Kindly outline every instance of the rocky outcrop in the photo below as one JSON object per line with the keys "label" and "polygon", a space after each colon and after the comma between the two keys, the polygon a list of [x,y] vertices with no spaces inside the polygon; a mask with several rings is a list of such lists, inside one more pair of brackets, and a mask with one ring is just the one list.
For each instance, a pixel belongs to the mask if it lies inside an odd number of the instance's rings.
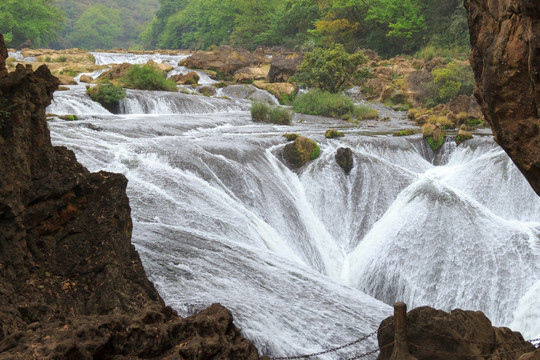
{"label": "rocky outcrop", "polygon": [[[535,347],[524,340],[520,333],[514,332],[507,328],[499,328],[493,327],[490,321],[482,312],[466,311],[458,309],[454,310],[449,313],[428,307],[420,307],[410,311],[407,315],[407,340],[410,354],[419,360],[439,360],[475,358],[506,360],[518,360],[523,354],[535,351]],[[379,327],[378,341],[381,352],[377,360],[389,360],[393,350],[394,333],[393,316],[384,320]]]}
{"label": "rocky outcrop", "polygon": [[[138,255],[130,240],[132,228],[129,203],[126,193],[127,179],[122,175],[105,172],[91,173],[76,161],[74,153],[64,147],[52,147],[44,113],[59,82],[44,65],[35,70],[19,64],[15,71],[0,79],[0,225],[0,359],[123,359],[156,358],[185,359],[259,359],[256,348],[241,336],[233,324],[231,313],[218,304],[191,318],[182,319],[166,306],[151,282],[147,278]],[[4,44],[0,40],[0,58],[2,64],[5,56]]]}
{"label": "rocky outcrop", "polygon": [[303,136],[298,136],[293,142],[286,145],[283,150],[283,156],[287,165],[292,169],[296,169],[304,165],[311,160],[315,159],[319,156],[320,152],[320,148],[318,144],[313,140]]}
{"label": "rocky outcrop", "polygon": [[120,78],[125,76],[129,69],[130,69],[134,66],[133,65],[129,63],[124,63],[120,64],[112,65],[111,69],[103,73],[100,77],[100,79],[112,81]]}
{"label": "rocky outcrop", "polygon": [[267,82],[285,82],[292,76],[297,72],[298,68],[302,63],[304,58],[301,54],[279,54],[273,55],[270,69],[267,76]]}
{"label": "rocky outcrop", "polygon": [[200,77],[197,72],[193,71],[190,72],[186,74],[177,74],[170,77],[170,80],[174,80],[177,84],[182,85],[191,85],[198,84]]}
{"label": "rocky outcrop", "polygon": [[475,95],[487,120],[491,125],[496,141],[509,155],[530,183],[538,195],[540,195],[540,9],[537,0],[466,0],[464,5],[467,9],[472,49],[470,60],[475,74],[476,86]]}
{"label": "rocky outcrop", "polygon": [[268,65],[266,65],[262,67],[245,67],[240,69],[234,73],[234,82],[252,82],[256,80],[265,80],[270,68]]}
{"label": "rocky outcrop", "polygon": [[232,76],[235,72],[242,68],[249,67],[256,67],[269,62],[269,59],[260,54],[250,53],[249,51],[240,49],[235,49],[225,46],[223,46],[213,51],[198,51],[180,62],[179,65],[197,69],[214,70]]}

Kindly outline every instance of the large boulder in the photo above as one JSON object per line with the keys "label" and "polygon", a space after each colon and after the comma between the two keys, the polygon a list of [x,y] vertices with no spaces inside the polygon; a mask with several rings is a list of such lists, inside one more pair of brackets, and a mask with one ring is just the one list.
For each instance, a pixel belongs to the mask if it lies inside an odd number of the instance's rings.
{"label": "large boulder", "polygon": [[179,65],[197,69],[214,70],[231,76],[237,71],[242,68],[249,67],[256,67],[269,62],[269,59],[259,54],[254,54],[242,49],[235,49],[225,46],[223,46],[213,51],[197,51],[189,57],[180,61]]}
{"label": "large boulder", "polygon": [[192,71],[186,74],[177,74],[170,77],[170,80],[175,81],[177,84],[182,85],[191,85],[198,84],[200,77],[198,73],[194,71]]}
{"label": "large boulder", "polygon": [[272,57],[271,66],[267,76],[267,82],[285,82],[292,76],[297,72],[298,68],[303,62],[303,56],[299,54],[293,54],[283,55],[276,54]]}
{"label": "large boulder", "polygon": [[[144,358],[193,359],[207,359],[219,353],[221,359],[258,359],[257,349],[243,337],[234,325],[229,311],[216,305],[191,318],[182,319],[170,308],[166,306],[151,282],[147,278],[138,254],[131,242],[132,225],[129,202],[126,192],[127,180],[123,175],[106,172],[91,173],[76,161],[74,153],[66,148],[52,146],[44,112],[60,83],[44,64],[35,71],[19,63],[14,71],[0,79],[0,233],[0,359],[140,359]],[[4,43],[0,37],[0,65],[5,61]]]}
{"label": "large boulder", "polygon": [[335,159],[338,165],[344,170],[346,174],[349,174],[354,164],[354,160],[353,156],[352,151],[350,148],[346,148],[340,147],[342,148],[338,148],[337,153],[336,151]]}
{"label": "large boulder", "polygon": [[267,78],[270,66],[266,65],[262,67],[245,67],[238,70],[234,74],[234,81],[239,82],[252,82],[256,80],[263,80]]}
{"label": "large boulder", "polygon": [[472,49],[470,61],[475,74],[476,87],[475,95],[495,135],[495,140],[508,154],[527,179],[538,195],[540,195],[540,10],[538,0],[466,0],[464,5],[467,9]]}
{"label": "large boulder", "polygon": [[[407,315],[407,340],[410,354],[420,360],[470,359],[474,358],[508,360],[518,360],[521,355],[536,350],[533,345],[525,341],[521,335],[506,328],[499,328],[493,327],[489,319],[480,311],[465,311],[458,309],[454,310],[449,313],[425,306],[411,310]],[[376,360],[389,360],[392,353],[394,337],[394,316],[384,319],[379,328],[378,341],[381,352]]]}
{"label": "large boulder", "polygon": [[100,77],[101,80],[106,80],[113,81],[125,76],[128,70],[132,67],[133,67],[133,64],[127,63],[123,63],[121,64],[116,64],[111,67],[111,69],[103,73]]}
{"label": "large boulder", "polygon": [[293,169],[296,169],[304,165],[311,160],[315,159],[319,156],[320,152],[320,148],[318,144],[313,140],[303,136],[299,136],[293,142],[286,145],[283,150],[283,156],[288,166]]}

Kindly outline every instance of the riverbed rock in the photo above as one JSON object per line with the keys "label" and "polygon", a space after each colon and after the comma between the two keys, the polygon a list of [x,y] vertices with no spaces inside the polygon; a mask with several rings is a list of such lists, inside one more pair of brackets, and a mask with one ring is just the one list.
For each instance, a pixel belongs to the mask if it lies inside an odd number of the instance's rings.
{"label": "riverbed rock", "polygon": [[234,81],[239,82],[252,82],[256,80],[265,80],[269,72],[270,66],[266,65],[262,67],[245,67],[238,70],[234,73]]}
{"label": "riverbed rock", "polygon": [[299,136],[293,142],[286,145],[283,150],[283,156],[287,164],[290,168],[295,169],[299,168],[304,165],[311,160],[315,159],[319,156],[320,152],[320,148],[318,144],[313,140],[303,136]]}
{"label": "riverbed rock", "polygon": [[472,49],[470,57],[471,65],[474,71],[476,84],[475,95],[487,120],[491,126],[497,143],[505,150],[529,182],[538,195],[540,195],[540,13],[538,0],[466,0],[464,5],[467,9]]}
{"label": "riverbed rock", "polygon": [[100,77],[100,79],[105,80],[113,81],[125,76],[127,72],[133,65],[129,63],[123,63],[121,64],[116,64],[111,67],[111,69],[103,73]]}
{"label": "riverbed rock", "polygon": [[335,158],[335,159],[338,165],[344,170],[346,174],[349,174],[352,169],[354,164],[354,160],[353,156],[352,151],[350,148],[346,148],[342,147],[338,149],[336,153]]}
{"label": "riverbed rock", "polygon": [[180,74],[172,75],[169,80],[175,81],[177,84],[182,85],[191,85],[198,84],[200,77],[198,73],[194,71],[192,71],[186,74]]}
{"label": "riverbed rock", "polygon": [[260,80],[256,80],[251,84],[259,88],[265,90],[269,92],[275,96],[280,100],[284,100],[285,97],[289,97],[297,92],[297,87],[290,83],[270,83]]}
{"label": "riverbed rock", "polygon": [[197,51],[189,57],[180,61],[179,66],[184,66],[197,69],[214,70],[231,76],[238,70],[245,67],[255,67],[264,64],[269,63],[269,59],[259,54],[250,53],[249,51],[241,49],[234,49],[227,46],[223,46],[212,51]]}
{"label": "riverbed rock", "polygon": [[163,63],[158,63],[151,59],[149,60],[148,60],[147,64],[152,66],[162,72],[162,74],[166,76],[169,71],[173,70],[173,66]]}
{"label": "riverbed rock", "polygon": [[294,53],[290,54],[282,55],[279,54],[273,55],[271,62],[271,66],[267,76],[267,82],[287,82],[287,80],[297,72],[298,68],[303,62],[303,55]]}
{"label": "riverbed rock", "polygon": [[[475,358],[506,360],[518,360],[521,355],[535,350],[533,345],[525,341],[521,335],[506,328],[499,328],[493,327],[489,319],[480,311],[466,311],[458,309],[453,310],[449,313],[426,306],[413,309],[407,315],[407,336],[410,353],[419,360],[439,360]],[[376,360],[389,360],[392,353],[394,337],[393,315],[383,321],[379,327],[378,342],[381,352]],[[452,354],[463,354],[458,356]]]}
{"label": "riverbed rock", "polygon": [[[182,319],[170,308],[166,306],[151,282],[147,278],[138,254],[131,242],[132,223],[126,190],[127,180],[123,175],[106,172],[91,173],[76,161],[75,154],[66,147],[52,147],[45,112],[59,83],[44,64],[35,71],[19,64],[13,72],[0,79],[0,262],[0,359],[140,359],[144,358],[207,359],[219,353],[221,359],[258,359],[257,349],[243,337],[233,323],[230,312],[217,304],[191,318]],[[6,56],[0,51],[1,64]],[[4,46],[0,37],[0,50]]]}
{"label": "riverbed rock", "polygon": [[91,76],[87,75],[81,75],[80,80],[80,82],[89,83],[95,82],[94,81],[94,80]]}

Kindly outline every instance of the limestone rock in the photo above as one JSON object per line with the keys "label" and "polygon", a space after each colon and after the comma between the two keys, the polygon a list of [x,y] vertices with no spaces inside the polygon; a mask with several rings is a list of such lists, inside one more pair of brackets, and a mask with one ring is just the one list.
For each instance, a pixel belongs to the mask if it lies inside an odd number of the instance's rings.
{"label": "limestone rock", "polygon": [[288,83],[270,83],[260,80],[256,80],[251,84],[259,88],[265,90],[276,96],[279,100],[283,100],[284,95],[290,96],[292,94],[297,92],[297,89],[295,85]]}
{"label": "limestone rock", "polygon": [[290,143],[285,146],[283,151],[283,155],[286,162],[290,167],[294,169],[299,168],[304,165],[311,160],[315,159],[319,156],[320,152],[320,148],[318,144],[313,140],[303,136],[300,136],[295,139],[293,143]]}
{"label": "limestone rock", "polygon": [[82,75],[80,78],[80,82],[88,83],[92,83],[94,80],[91,76],[87,75]]}
{"label": "limestone rock", "polygon": [[354,164],[354,160],[353,156],[352,151],[350,148],[346,148],[340,147],[342,148],[338,148],[337,153],[336,151],[335,159],[339,166],[344,170],[346,174],[349,174]]}
{"label": "limestone rock", "polygon": [[[502,360],[517,360],[522,354],[536,350],[533,345],[525,341],[521,335],[506,328],[494,328],[490,321],[482,312],[466,311],[458,309],[454,310],[449,313],[428,307],[420,307],[410,311],[407,315],[407,336],[410,353],[419,360],[444,360],[462,358],[486,358]],[[386,346],[394,341],[394,328],[391,324],[393,316],[384,320],[379,327],[378,341],[381,352],[376,360],[389,360],[393,350],[393,345]],[[465,356],[453,356],[457,353]]]}
{"label": "limestone rock", "polygon": [[476,87],[475,95],[495,135],[495,140],[508,154],[527,179],[538,195],[540,195],[540,14],[538,0],[502,0],[498,1],[466,0],[464,5],[467,9],[472,49],[470,61],[475,74]]}
{"label": "limestone rock", "polygon": [[158,63],[156,62],[151,59],[149,60],[148,60],[147,64],[151,65],[155,68],[156,68],[162,72],[162,74],[166,76],[169,71],[173,70],[173,66],[169,65],[170,64]]}
{"label": "limestone rock", "polygon": [[272,57],[271,66],[267,76],[267,82],[285,82],[292,76],[297,72],[298,68],[303,62],[303,56],[299,54],[293,54],[283,55],[276,54]]}
{"label": "limestone rock", "polygon": [[252,82],[255,80],[263,80],[267,77],[270,66],[266,65],[262,67],[245,67],[238,70],[234,73],[234,81],[239,82]]}
{"label": "limestone rock", "polygon": [[527,353],[521,356],[518,360],[540,360],[540,349],[537,349],[537,350],[533,352]]}
{"label": "limestone rock", "polygon": [[190,85],[197,84],[200,79],[200,77],[197,72],[193,71],[190,72],[186,74],[181,74],[173,75],[169,78],[177,83],[177,84],[182,85]]}
{"label": "limestone rock", "polygon": [[233,49],[227,46],[223,46],[213,51],[198,51],[180,62],[178,65],[192,68],[218,71],[225,74],[232,75],[238,70],[245,67],[255,67],[269,62],[269,60],[264,56],[253,54],[248,51],[240,49]]}
{"label": "limestone rock", "polygon": [[123,63],[121,64],[117,64],[113,65],[111,69],[103,73],[100,77],[100,79],[107,80],[111,81],[116,80],[126,75],[127,71],[134,65],[127,63]]}

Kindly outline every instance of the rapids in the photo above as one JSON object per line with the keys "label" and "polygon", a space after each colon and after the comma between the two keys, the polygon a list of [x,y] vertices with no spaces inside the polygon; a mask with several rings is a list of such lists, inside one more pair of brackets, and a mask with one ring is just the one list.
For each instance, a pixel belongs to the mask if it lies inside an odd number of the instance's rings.
{"label": "rapids", "polygon": [[[540,201],[508,157],[488,136],[479,136],[458,146],[450,141],[435,155],[420,136],[391,137],[391,130],[408,127],[403,114],[380,108],[392,120],[382,125],[372,120],[355,125],[338,120],[297,115],[291,127],[252,123],[249,113],[249,100],[129,90],[120,115],[113,115],[84,95],[84,86],[78,85],[65,92],[57,92],[48,113],[79,115],[79,121],[52,120],[49,124],[54,145],[68,146],[88,169],[121,172],[129,179],[128,191],[134,225],[133,240],[149,275],[166,301],[184,317],[218,301],[232,310],[236,323],[261,351],[275,357],[308,353],[347,343],[376,330],[381,320],[391,314],[391,303],[404,300],[410,307],[428,305],[446,310],[458,308],[484,311],[495,325],[512,326],[527,338],[540,337],[539,307],[540,279]],[[319,141],[322,156],[295,173],[280,161],[286,132],[297,132]],[[355,164],[347,177],[333,159],[338,147],[351,147]],[[147,62],[131,55],[95,53],[97,62]],[[364,353],[378,347],[374,336],[357,346],[341,353],[343,357]],[[335,127],[345,132],[345,138],[324,139],[324,130]]]}

